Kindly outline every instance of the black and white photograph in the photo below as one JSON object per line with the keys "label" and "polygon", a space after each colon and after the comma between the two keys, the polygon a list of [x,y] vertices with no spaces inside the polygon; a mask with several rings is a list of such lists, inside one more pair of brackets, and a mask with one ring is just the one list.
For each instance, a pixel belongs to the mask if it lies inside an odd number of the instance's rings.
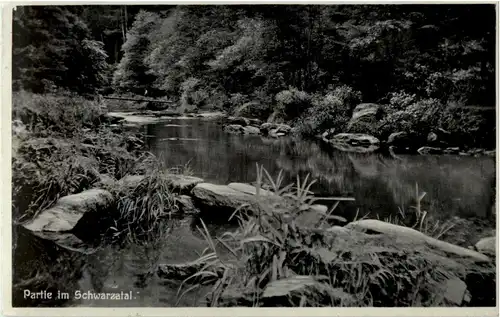
{"label": "black and white photograph", "polygon": [[497,3],[435,3],[195,4],[145,4],[14,4],[10,10],[11,38],[9,87],[3,87],[11,97],[8,139],[11,193],[5,198],[11,234],[5,236],[12,248],[9,281],[12,308],[131,308],[135,308],[333,308],[490,308],[494,315],[497,304],[497,38]]}

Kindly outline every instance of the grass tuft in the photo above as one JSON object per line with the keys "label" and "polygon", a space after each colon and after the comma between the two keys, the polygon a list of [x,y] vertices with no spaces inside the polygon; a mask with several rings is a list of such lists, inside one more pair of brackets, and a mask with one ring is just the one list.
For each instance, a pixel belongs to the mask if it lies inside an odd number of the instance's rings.
{"label": "grass tuft", "polygon": [[[294,307],[325,307],[336,306],[355,307],[376,306],[380,307],[441,306],[455,306],[443,296],[446,281],[450,279],[465,279],[470,272],[493,273],[494,267],[480,267],[467,259],[450,257],[426,246],[409,241],[394,241],[382,235],[373,236],[358,232],[329,230],[323,213],[316,218],[317,222],[310,226],[305,226],[300,215],[316,201],[309,189],[312,183],[307,176],[302,182],[299,178],[294,185],[282,186],[282,173],[274,181],[262,167],[257,166],[257,179],[258,213],[246,213],[244,206],[237,209],[233,215],[238,218],[239,226],[235,231],[227,232],[214,240],[205,228],[204,235],[208,247],[200,259],[204,266],[195,276],[204,276],[214,284],[207,296],[207,306]],[[286,204],[270,206],[269,196],[263,195],[260,187],[265,181],[269,184],[270,190],[284,198]],[[432,230],[417,200],[415,211],[419,217],[416,225],[423,230]],[[231,259],[223,262],[216,250],[216,241],[230,252]],[[193,286],[183,291],[184,283],[178,290],[183,295],[193,290]],[[421,200],[424,196],[416,188],[416,196]],[[338,203],[326,215],[331,216]]]}

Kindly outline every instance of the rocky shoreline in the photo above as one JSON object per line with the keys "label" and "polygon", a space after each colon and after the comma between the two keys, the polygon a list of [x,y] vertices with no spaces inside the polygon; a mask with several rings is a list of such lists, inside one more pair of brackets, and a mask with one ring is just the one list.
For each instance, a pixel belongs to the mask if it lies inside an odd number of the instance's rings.
{"label": "rocky shoreline", "polygon": [[[426,140],[415,140],[415,137],[403,131],[391,133],[386,140],[381,140],[374,136],[364,133],[344,132],[336,133],[334,129],[329,129],[316,137],[335,148],[342,151],[362,153],[383,152],[393,155],[400,154],[443,155],[454,155],[480,157],[481,156],[496,157],[496,150],[491,150],[480,148],[469,148],[448,144],[449,132],[442,129],[437,129],[428,134]],[[129,125],[157,123],[166,118],[185,119],[202,119],[217,120],[225,132],[233,134],[252,135],[260,135],[271,138],[279,138],[297,134],[296,128],[284,123],[265,122],[259,119],[239,116],[230,116],[223,112],[193,113],[181,114],[171,110],[163,110],[157,111],[146,110],[135,112],[111,112],[106,115],[112,122],[112,127],[117,127],[121,124]],[[354,130],[359,122],[367,121],[377,113],[375,104],[362,104],[355,108],[348,130]],[[411,144],[418,144],[417,147]]]}
{"label": "rocky shoreline", "polygon": [[[93,188],[80,193],[63,197],[51,208],[44,210],[29,222],[22,226],[41,239],[51,241],[62,248],[91,255],[96,250],[85,242],[79,232],[104,228],[113,212],[114,198],[110,192],[101,188]],[[178,208],[172,211],[174,217],[189,217],[216,218],[226,222],[234,210],[244,205],[247,214],[255,214],[267,208],[286,208],[284,198],[264,189],[258,189],[253,185],[241,183],[232,183],[225,185],[218,185],[204,182],[201,178],[168,173],[165,177],[169,184],[169,190],[177,195]],[[496,236],[482,238],[473,246],[466,248],[433,238],[413,229],[372,219],[359,220],[349,223],[341,217],[335,217],[335,223],[321,232],[348,237],[353,234],[360,234],[378,238],[385,237],[394,241],[404,241],[419,245],[423,245],[454,257],[461,257],[477,263],[491,263],[496,257]],[[175,280],[184,280],[196,272],[200,265],[197,261],[187,263],[165,263],[158,266],[156,273],[160,278]],[[314,225],[323,217],[327,216],[327,207],[320,204],[310,205],[308,210],[302,210],[297,221],[304,228],[318,231]],[[114,186],[135,187],[147,176],[141,175],[129,175],[117,181]],[[452,290],[460,293],[456,300],[457,305],[461,304],[468,285],[460,280],[460,288]],[[190,282],[203,283],[203,281],[194,280]]]}

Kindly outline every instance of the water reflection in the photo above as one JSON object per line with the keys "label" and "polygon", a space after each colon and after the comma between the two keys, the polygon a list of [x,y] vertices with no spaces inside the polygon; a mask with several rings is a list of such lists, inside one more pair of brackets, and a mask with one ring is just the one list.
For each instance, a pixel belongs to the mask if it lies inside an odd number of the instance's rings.
{"label": "water reflection", "polygon": [[[309,174],[318,181],[312,189],[320,196],[353,196],[357,201],[340,203],[338,213],[351,219],[359,208],[360,214],[385,217],[396,213],[399,206],[408,207],[413,203],[416,182],[420,190],[427,192],[423,208],[444,220],[454,215],[466,215],[485,216],[490,211],[494,196],[495,166],[493,159],[450,156],[401,156],[398,160],[379,155],[352,154],[336,151],[325,144],[290,138],[270,139],[259,136],[246,136],[226,134],[215,122],[196,120],[171,120],[170,124],[156,124],[146,126],[150,149],[165,161],[166,165],[172,167],[188,163],[194,173],[209,182],[224,184],[231,182],[253,182],[256,177],[256,163],[262,164],[273,176],[283,169],[289,183],[298,175],[302,177]],[[207,245],[200,234],[193,229],[196,223],[186,218],[163,239],[156,239],[152,245],[128,244],[124,246],[104,246],[93,255],[84,255],[60,249],[20,229],[14,230],[13,287],[14,306],[81,306],[122,307],[166,307],[175,305],[180,281],[168,281],[158,278],[155,273],[158,263],[180,263],[196,259]],[[37,291],[47,289],[55,292],[59,290],[72,294],[76,291],[85,292],[132,292],[133,298],[127,301],[99,300],[77,300],[72,296],[69,300],[55,301],[23,300],[23,290],[27,288]],[[209,289],[202,289],[191,293],[180,301],[179,306],[203,306],[204,295]],[[229,228],[215,225],[209,226],[212,236],[219,235]]]}
{"label": "water reflection", "polygon": [[[18,244],[14,246],[13,307],[55,307],[59,306],[74,307],[174,307],[178,299],[177,293],[182,281],[165,280],[155,275],[159,263],[181,263],[197,259],[206,246],[205,240],[192,227],[193,219],[185,219],[174,226],[169,226],[170,232],[161,239],[157,239],[148,243],[127,243],[123,245],[104,245],[94,254],[86,255],[62,249],[35,237],[28,232],[18,228],[14,233]],[[204,298],[211,287],[203,287],[198,290],[188,294],[179,301],[178,306],[182,307],[195,306],[203,306]],[[132,298],[126,300],[104,299],[95,299],[81,296],[85,294],[108,293],[132,293]],[[27,289],[36,292],[45,291],[53,293],[52,299],[41,300],[25,299],[22,292]],[[221,228],[208,226],[212,236],[221,235]],[[70,294],[68,298],[56,299],[58,292]]]}
{"label": "water reflection", "polygon": [[336,195],[356,197],[356,203],[343,203],[343,211],[347,217],[352,216],[359,207],[360,214],[378,215],[382,217],[398,212],[398,207],[408,207],[413,204],[416,183],[427,194],[424,200],[424,208],[444,218],[454,215],[469,216],[486,216],[491,210],[494,192],[493,187],[495,180],[495,160],[488,157],[477,158],[456,156],[426,156],[414,155],[402,156],[398,159],[381,155],[349,153],[338,151],[323,143],[290,138],[271,139],[253,135],[234,135],[223,132],[220,126],[214,122],[199,120],[190,120],[189,125],[173,120],[171,125],[156,124],[147,126],[147,134],[155,137],[149,138],[149,147],[169,166],[184,165],[188,163],[194,173],[209,182],[224,184],[231,182],[254,182],[256,177],[256,163],[263,165],[271,175],[276,175],[282,168],[286,173],[287,181],[294,181],[297,175],[303,177],[308,173],[319,182],[312,188],[318,195],[327,196]]}

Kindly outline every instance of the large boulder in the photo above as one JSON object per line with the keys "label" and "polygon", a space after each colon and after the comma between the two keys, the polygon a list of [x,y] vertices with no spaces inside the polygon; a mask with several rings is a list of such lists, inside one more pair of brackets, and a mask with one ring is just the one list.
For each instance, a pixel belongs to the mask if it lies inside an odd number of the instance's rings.
{"label": "large boulder", "polygon": [[205,207],[212,207],[210,208],[219,207],[233,209],[238,208],[244,204],[249,204],[253,205],[256,201],[253,195],[237,190],[226,185],[218,185],[207,183],[200,183],[195,186],[192,191],[193,198],[199,203]]}
{"label": "large boulder", "polygon": [[[196,185],[192,192],[194,199],[205,209],[221,211],[226,211],[225,215],[233,212],[238,208],[244,205],[247,212],[256,213],[260,210],[267,209],[286,211],[290,207],[289,202],[282,197],[268,190],[260,189],[258,198],[257,195],[257,188],[249,184],[237,183],[231,183],[228,185],[217,185],[206,183]],[[300,214],[296,214],[296,221],[305,227],[316,225],[322,217],[326,215],[328,210],[326,206],[318,204],[313,204],[306,210],[301,210]]]}
{"label": "large boulder", "polygon": [[479,242],[476,243],[475,248],[478,251],[487,255],[493,256],[493,258],[496,254],[496,237],[489,237],[481,239]]}
{"label": "large boulder", "polygon": [[409,136],[408,133],[404,132],[396,132],[389,135],[387,142],[388,145],[392,145],[398,147],[404,147],[409,146],[411,141]]}
{"label": "large boulder", "polygon": [[381,118],[381,108],[379,105],[371,103],[363,103],[355,107],[353,114],[348,124],[347,128],[348,132],[355,133],[371,133],[376,126],[378,122]]}
{"label": "large boulder", "polygon": [[446,253],[454,254],[460,257],[467,257],[479,262],[490,262],[490,258],[484,254],[446,242],[428,236],[423,233],[411,228],[401,226],[388,223],[383,221],[372,219],[365,219],[349,223],[346,227],[347,229],[360,230],[367,230],[387,235],[394,239],[410,240],[416,243],[423,243]]}
{"label": "large boulder", "polygon": [[343,151],[353,152],[366,153],[372,152],[378,150],[380,145],[380,141],[376,138],[370,135],[365,134],[347,133],[339,133],[329,138],[323,139],[332,144],[336,148]]}
{"label": "large boulder", "polygon": [[[62,198],[57,201],[54,207],[45,210],[38,214],[35,218],[23,225],[23,227],[31,231],[40,232],[48,231],[49,232],[67,232],[73,230],[77,224],[83,217],[86,213],[103,213],[111,207],[114,201],[112,194],[105,190],[101,189],[91,189],[77,194],[69,195]],[[102,215],[104,218],[106,215]]]}

